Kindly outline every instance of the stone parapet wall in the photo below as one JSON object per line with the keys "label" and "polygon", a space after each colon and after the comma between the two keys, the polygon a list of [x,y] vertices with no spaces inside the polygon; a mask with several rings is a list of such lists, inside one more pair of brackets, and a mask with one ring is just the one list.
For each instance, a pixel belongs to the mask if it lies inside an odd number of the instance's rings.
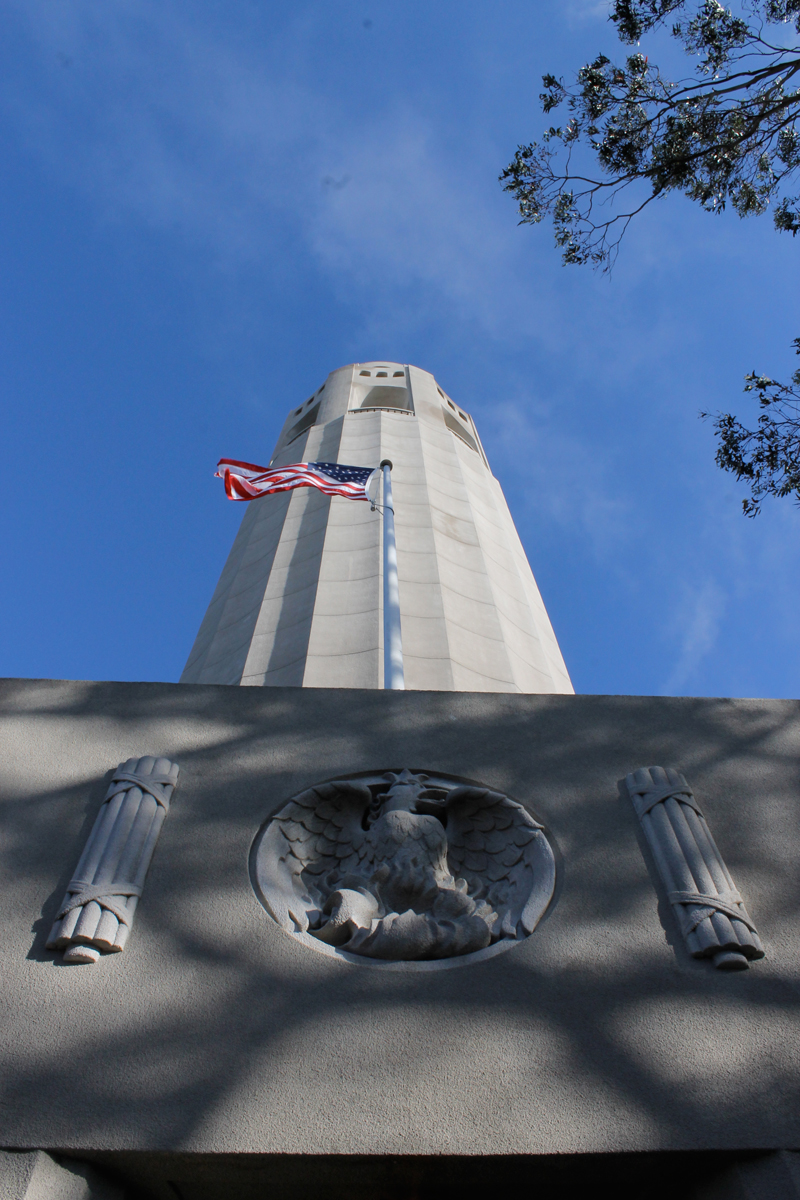
{"label": "stone parapet wall", "polygon": [[[790,701],[563,696],[6,680],[0,688],[0,777],[2,1057],[2,1144],[9,1149],[40,1148],[83,1156],[108,1152],[301,1156],[510,1156],[792,1149],[800,1145],[800,910],[798,906],[800,703]],[[257,898],[249,873],[249,853],[262,824],[294,795],[323,780],[406,767],[476,782],[520,802],[545,828],[556,853],[557,881],[552,905],[533,933],[505,952],[471,964],[354,964],[314,950],[279,928]],[[159,837],[125,953],[102,955],[96,965],[68,966],[44,944],[117,765],[147,753],[179,765],[181,779]],[[767,957],[732,975],[690,957],[630,799],[618,786],[631,771],[658,763],[685,774],[763,943]]]}

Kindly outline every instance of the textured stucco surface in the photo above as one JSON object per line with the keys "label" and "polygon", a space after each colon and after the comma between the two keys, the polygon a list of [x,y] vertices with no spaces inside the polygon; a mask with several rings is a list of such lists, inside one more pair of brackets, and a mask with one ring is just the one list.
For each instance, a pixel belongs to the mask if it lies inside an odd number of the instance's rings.
{"label": "textured stucco surface", "polygon": [[124,1200],[124,1191],[90,1165],[66,1160],[60,1163],[43,1151],[0,1151],[0,1200]]}
{"label": "textured stucco surface", "polygon": [[[432,375],[415,367],[389,363],[383,372],[375,363],[350,365],[332,372],[316,395],[288,416],[269,465],[278,466],[300,461],[331,461],[375,468],[386,457],[392,462],[405,677],[408,689],[572,693],[572,686],[549,619],[499,484],[491,474],[471,418],[442,393]],[[280,686],[381,688],[382,682],[381,518],[368,504],[301,489],[248,502],[242,523],[182,675],[182,682]],[[362,408],[378,382],[383,403],[395,393],[410,410]],[[309,413],[315,422],[296,434]]]}
{"label": "textured stucco surface", "polygon": [[[107,1150],[320,1155],[514,1155],[800,1146],[800,920],[798,913],[800,706],[797,702],[392,692],[7,680],[0,688],[0,789],[2,866],[0,1145],[94,1152]],[[562,858],[556,904],[531,938],[487,962],[423,974],[340,963],[301,945],[275,926],[252,892],[248,874],[249,847],[262,822],[295,791],[333,775],[409,765],[482,781],[530,806],[549,828]],[[43,948],[46,934],[117,762],[148,752],[177,760],[182,777],[161,837],[127,949],[91,967],[65,967]],[[766,945],[768,958],[738,976],[687,959],[667,905],[654,888],[630,801],[620,799],[616,784],[634,767],[659,763],[686,773]]]}

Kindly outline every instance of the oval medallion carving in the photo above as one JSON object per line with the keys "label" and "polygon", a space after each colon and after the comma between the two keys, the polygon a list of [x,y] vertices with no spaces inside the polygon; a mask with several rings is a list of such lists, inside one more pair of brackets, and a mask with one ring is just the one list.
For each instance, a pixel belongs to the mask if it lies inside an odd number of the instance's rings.
{"label": "oval medallion carving", "polygon": [[519,802],[482,785],[431,772],[403,770],[368,773],[319,783],[292,798],[259,832],[250,854],[253,885],[264,906],[284,930],[317,949],[356,961],[439,966],[485,957],[530,935],[552,900],[556,875],[555,858],[544,829]]}

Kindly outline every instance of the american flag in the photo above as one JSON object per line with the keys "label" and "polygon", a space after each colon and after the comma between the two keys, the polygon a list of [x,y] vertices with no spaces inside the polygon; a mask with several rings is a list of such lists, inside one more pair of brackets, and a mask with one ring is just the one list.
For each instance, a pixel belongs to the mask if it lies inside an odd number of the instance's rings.
{"label": "american flag", "polygon": [[371,500],[366,490],[372,477],[378,470],[335,463],[319,462],[298,463],[274,468],[268,468],[235,460],[221,459],[217,465],[216,476],[223,478],[227,497],[232,500],[246,501],[268,494],[307,486],[316,488],[328,495],[337,495],[356,500]]}

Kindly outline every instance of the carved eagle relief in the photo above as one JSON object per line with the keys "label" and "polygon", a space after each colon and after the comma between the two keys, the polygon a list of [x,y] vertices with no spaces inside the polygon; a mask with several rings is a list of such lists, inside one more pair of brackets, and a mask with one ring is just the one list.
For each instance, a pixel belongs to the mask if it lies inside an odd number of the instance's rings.
{"label": "carved eagle relief", "polygon": [[264,902],[276,921],[291,934],[306,934],[350,954],[385,960],[441,959],[481,951],[502,939],[521,939],[532,932],[551,900],[555,882],[555,860],[543,829],[520,804],[489,788],[405,770],[361,778],[320,783],[293,798],[267,825],[254,846],[254,874]]}

